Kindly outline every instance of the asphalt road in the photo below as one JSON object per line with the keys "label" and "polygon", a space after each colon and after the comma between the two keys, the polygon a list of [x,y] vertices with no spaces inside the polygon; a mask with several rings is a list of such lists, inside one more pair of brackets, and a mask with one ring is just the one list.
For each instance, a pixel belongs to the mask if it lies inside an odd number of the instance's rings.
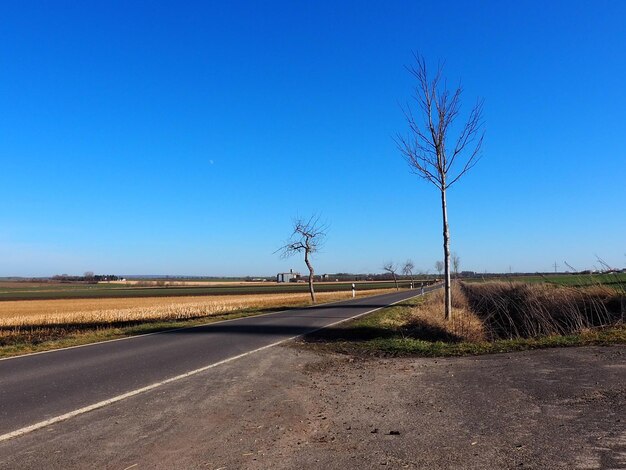
{"label": "asphalt road", "polygon": [[269,348],[228,363],[14,439],[0,442],[0,470],[82,470],[88,468],[110,470],[176,469],[195,470],[241,469],[248,470],[337,469],[470,469],[475,470],[544,469],[626,469],[626,429],[623,424],[626,402],[626,346],[563,348],[471,357],[437,358],[362,358],[318,353],[289,342],[282,346]]}
{"label": "asphalt road", "polygon": [[120,396],[229,359],[315,330],[418,295],[417,289],[300,309],[295,309],[190,328],[73,348],[0,360],[0,441],[11,433]]}

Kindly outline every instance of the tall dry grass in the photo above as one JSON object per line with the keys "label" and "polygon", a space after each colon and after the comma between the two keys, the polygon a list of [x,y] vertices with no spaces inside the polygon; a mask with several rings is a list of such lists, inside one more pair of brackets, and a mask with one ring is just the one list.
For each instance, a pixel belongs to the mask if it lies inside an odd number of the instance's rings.
{"label": "tall dry grass", "polygon": [[487,338],[491,340],[498,339],[531,338],[552,335],[563,335],[574,334],[591,328],[611,325],[621,321],[620,297],[614,289],[600,286],[585,287],[570,287],[545,284],[531,284],[496,282],[488,282],[483,284],[462,284],[462,290],[468,306],[484,322]]}
{"label": "tall dry grass", "polygon": [[408,318],[398,319],[403,325],[397,325],[412,336],[431,340],[476,342],[520,338],[536,338],[546,336],[575,334],[589,329],[624,323],[622,297],[615,289],[603,286],[575,287],[559,286],[548,284],[532,284],[497,282],[473,284],[455,282],[452,286],[453,321],[446,321],[443,314],[444,302],[444,291],[440,290],[431,293],[419,304],[412,308]]}
{"label": "tall dry grass", "polygon": [[480,318],[472,311],[463,292],[455,282],[452,286],[452,305],[454,314],[451,321],[446,321],[443,314],[444,298],[444,290],[440,289],[427,295],[422,302],[411,309],[410,316],[408,323],[413,326],[418,335],[425,338],[456,341],[466,341],[475,342],[485,340],[486,336],[484,325]]}

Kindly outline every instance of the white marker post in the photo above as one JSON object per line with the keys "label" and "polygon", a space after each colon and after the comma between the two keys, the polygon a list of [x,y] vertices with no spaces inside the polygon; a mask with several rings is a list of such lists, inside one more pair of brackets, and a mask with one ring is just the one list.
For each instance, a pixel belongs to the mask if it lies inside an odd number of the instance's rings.
{"label": "white marker post", "polygon": [[356,284],[352,283],[352,298],[355,298],[355,285]]}

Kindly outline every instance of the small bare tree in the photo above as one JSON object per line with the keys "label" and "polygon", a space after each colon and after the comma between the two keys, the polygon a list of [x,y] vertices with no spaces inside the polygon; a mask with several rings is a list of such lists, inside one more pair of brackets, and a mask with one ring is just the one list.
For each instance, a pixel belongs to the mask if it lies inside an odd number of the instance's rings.
{"label": "small bare tree", "polygon": [[408,259],[403,266],[402,271],[404,275],[406,275],[410,276],[411,282],[411,287],[413,287],[414,280],[413,273],[415,266],[412,260]]}
{"label": "small bare tree", "polygon": [[444,263],[441,261],[436,261],[435,264],[435,268],[439,275],[441,275],[441,274],[444,269]]}
{"label": "small bare tree", "polygon": [[311,255],[319,250],[323,244],[328,230],[328,225],[320,222],[319,216],[314,215],[307,219],[302,219],[298,218],[293,221],[293,231],[291,236],[284,245],[274,253],[280,252],[282,258],[288,258],[298,253],[304,253],[304,260],[309,272],[308,282],[310,295],[313,303],[317,302],[313,284],[314,276],[314,269],[311,263]]}
{"label": "small bare tree", "polygon": [[460,262],[460,258],[457,253],[452,253],[451,256],[451,260],[453,268],[453,270],[455,278],[458,278],[459,272]]}
{"label": "small bare tree", "polygon": [[396,290],[400,290],[399,289],[396,272],[397,274],[397,266],[394,262],[391,261],[387,262],[383,265],[383,270],[391,274],[392,274]]}
{"label": "small bare tree", "polygon": [[[459,117],[462,89],[459,85],[451,94],[442,76],[443,66],[439,65],[433,76],[429,75],[424,58],[418,54],[414,54],[415,65],[407,68],[417,82],[414,93],[415,106],[407,106],[403,109],[409,128],[408,135],[398,135],[395,143],[414,173],[436,186],[440,190],[442,214],[445,281],[445,319],[450,320],[452,315],[450,277],[450,239],[446,198],[448,189],[477,163],[484,136],[482,115],[483,103],[479,100],[471,110],[466,122],[459,126],[455,121]],[[452,138],[450,133],[458,130],[457,138]]]}

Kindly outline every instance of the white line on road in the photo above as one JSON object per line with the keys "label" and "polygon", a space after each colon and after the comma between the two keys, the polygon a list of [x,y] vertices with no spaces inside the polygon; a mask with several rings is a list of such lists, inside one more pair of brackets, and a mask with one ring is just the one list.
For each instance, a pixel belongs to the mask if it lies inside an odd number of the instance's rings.
{"label": "white line on road", "polygon": [[415,295],[353,316],[312,330],[306,333],[296,335],[256,349],[223,360],[179,375],[114,397],[49,419],[34,424],[2,435],[0,435],[0,442],[8,440],[29,433],[47,426],[61,422],[82,414],[98,409],[176,381],[195,375],[218,366],[267,349],[295,339],[318,331],[322,329],[334,326],[347,321],[352,320],[410,299],[422,294],[416,293]]}
{"label": "white line on road", "polygon": [[[290,309],[281,310],[258,314],[252,314],[234,318],[205,323],[198,325],[175,328],[148,333],[141,334],[119,338],[59,348],[23,354],[15,356],[0,358],[0,361],[6,361],[19,359],[31,356],[52,353],[74,349],[96,346],[107,343],[131,340],[149,336],[157,335],[190,329],[200,328],[221,323],[237,321],[248,318],[253,318],[279,314],[287,312],[294,309],[304,309],[334,304],[348,301],[353,299],[342,299],[314,305],[310,306],[295,306]],[[362,300],[371,296],[361,297]],[[378,295],[389,295],[387,294],[375,294]]]}

